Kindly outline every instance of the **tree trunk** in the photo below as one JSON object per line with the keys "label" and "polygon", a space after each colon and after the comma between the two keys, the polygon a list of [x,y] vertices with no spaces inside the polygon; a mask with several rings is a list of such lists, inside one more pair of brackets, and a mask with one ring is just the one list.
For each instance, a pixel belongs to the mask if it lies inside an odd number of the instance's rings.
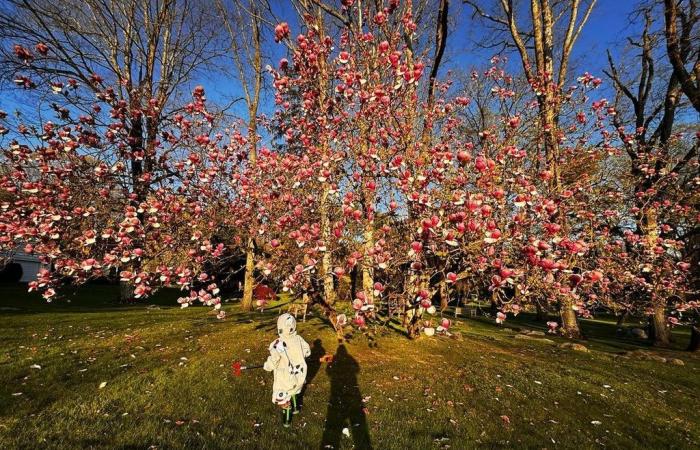
{"label": "tree trunk", "polygon": [[498,311],[498,307],[497,296],[496,291],[493,291],[490,300],[490,310],[491,314],[496,315]]}
{"label": "tree trunk", "polygon": [[700,327],[696,323],[691,326],[691,337],[689,345],[687,351],[693,352],[697,352],[700,347]]}
{"label": "tree trunk", "polygon": [[364,232],[364,256],[362,264],[362,287],[365,293],[368,297],[372,297],[374,283],[373,272],[373,263],[371,253],[373,252],[374,244],[374,220],[373,217],[367,220]]}
{"label": "tree trunk", "polygon": [[134,296],[134,285],[129,282],[123,281],[119,281],[119,299],[120,303],[125,303],[133,300]]}
{"label": "tree trunk", "polygon": [[354,265],[350,273],[351,283],[350,282],[351,296],[350,301],[353,301],[356,297],[357,292],[357,288],[358,270],[357,265]]}
{"label": "tree trunk", "polygon": [[572,339],[579,339],[583,338],[579,325],[575,311],[572,308],[572,304],[571,300],[567,299],[561,302],[560,307],[560,314],[562,325],[562,330],[561,328],[562,335]]}
{"label": "tree trunk", "polygon": [[617,324],[616,325],[618,329],[622,328],[626,319],[629,314],[627,310],[626,309],[623,313],[618,316]]}
{"label": "tree trunk", "polygon": [[241,308],[246,311],[252,310],[253,304],[253,293],[255,285],[254,272],[254,245],[253,238],[249,238],[248,240],[246,252],[246,260],[244,276],[244,285],[243,294],[241,302]]}
{"label": "tree trunk", "polygon": [[323,282],[323,289],[324,301],[329,305],[334,305],[336,298],[334,287],[332,268],[332,256],[329,246],[330,242],[331,230],[329,214],[329,194],[330,186],[324,185],[320,204],[321,226],[321,233],[324,245],[326,249],[323,253],[321,264],[321,274]]}
{"label": "tree trunk", "polygon": [[407,297],[401,297],[402,307],[401,309],[402,313],[402,325],[408,329],[409,321],[409,312],[414,300],[415,300],[417,291],[416,282],[417,284],[417,278],[415,274],[412,273],[403,279],[404,285],[404,291]]}
{"label": "tree trunk", "polygon": [[624,331],[624,325],[625,321],[629,314],[628,310],[625,309],[618,317],[618,319],[616,325],[616,332],[618,336],[622,336],[625,334]]}
{"label": "tree trunk", "polygon": [[667,324],[664,305],[655,305],[653,311],[651,322],[653,345],[659,347],[669,347],[671,342],[671,337],[670,330]]}
{"label": "tree trunk", "polygon": [[418,308],[410,307],[404,316],[411,320],[405,320],[408,337],[411,339],[418,337],[420,328],[420,321],[422,314],[419,314]]}
{"label": "tree trunk", "polygon": [[[328,303],[326,299],[325,294],[319,296],[317,292],[313,297],[314,303],[319,306],[334,328],[336,332],[336,336],[339,342],[344,341],[343,327],[338,325],[338,313],[332,305]],[[325,284],[324,287],[325,290]]]}
{"label": "tree trunk", "polygon": [[545,105],[541,114],[541,125],[544,130],[545,156],[546,164],[546,169],[551,172],[550,187],[554,192],[561,187],[561,171],[559,165],[559,147],[557,135],[557,119],[558,115],[552,104],[555,101],[546,95],[545,100]]}
{"label": "tree trunk", "polygon": [[541,322],[546,320],[547,316],[539,301],[536,301],[535,305],[536,309],[536,321]]}
{"label": "tree trunk", "polygon": [[439,285],[440,299],[440,307],[442,312],[448,307],[449,299],[449,291],[447,283],[445,279],[441,280]]}
{"label": "tree trunk", "polygon": [[[246,246],[246,260],[244,278],[244,285],[243,296],[241,302],[242,310],[249,311],[253,309],[253,296],[255,285],[254,271],[255,261],[255,243],[253,237],[249,237]],[[248,135],[250,145],[249,149],[248,160],[249,166],[254,166],[257,161],[257,105],[257,101],[259,94],[260,86],[256,84],[255,100],[249,103],[249,112]],[[259,49],[256,45],[256,58],[259,58]]]}
{"label": "tree trunk", "polygon": [[[321,301],[326,309],[330,308],[329,317],[336,314],[333,306],[336,300],[336,294],[334,288],[334,284],[332,266],[332,256],[330,248],[331,238],[330,203],[330,191],[331,187],[328,182],[324,182],[322,189],[319,208],[321,235],[323,244],[326,248],[322,257],[320,274],[322,278],[323,290],[322,294],[324,298]],[[330,78],[325,58],[319,58],[318,75],[318,105],[321,111],[326,111],[329,106],[327,103],[327,98],[330,88]],[[323,42],[325,38],[325,26],[322,13],[315,16],[315,23],[319,36],[319,41]],[[321,135],[320,147],[324,155],[330,155],[330,146],[326,136]]]}

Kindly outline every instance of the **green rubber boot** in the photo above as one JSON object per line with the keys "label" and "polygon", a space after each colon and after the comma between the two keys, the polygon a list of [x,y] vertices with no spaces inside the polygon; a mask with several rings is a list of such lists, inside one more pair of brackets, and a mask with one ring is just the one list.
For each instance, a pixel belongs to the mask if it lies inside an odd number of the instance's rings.
{"label": "green rubber boot", "polygon": [[291,399],[292,405],[292,414],[297,414],[300,412],[300,408],[301,406],[298,402],[297,395],[293,395]]}
{"label": "green rubber boot", "polygon": [[282,410],[282,417],[283,425],[285,428],[290,427],[292,417],[291,408],[286,408]]}

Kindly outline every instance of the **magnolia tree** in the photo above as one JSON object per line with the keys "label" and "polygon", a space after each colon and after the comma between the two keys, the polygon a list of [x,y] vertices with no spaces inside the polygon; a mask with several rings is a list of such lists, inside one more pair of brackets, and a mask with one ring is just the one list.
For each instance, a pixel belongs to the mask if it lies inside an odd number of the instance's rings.
{"label": "magnolia tree", "polygon": [[[263,152],[261,166],[246,173],[248,192],[262,202],[255,223],[241,215],[236,224],[257,223],[248,232],[265,238],[269,249],[257,262],[266,278],[283,280],[284,289],[304,295],[321,304],[339,330],[348,320],[344,306],[335,303],[336,288],[347,274],[361,272],[362,283],[352,299],[353,323],[362,328],[372,321],[386,321],[398,310],[413,335],[426,323],[420,318],[438,296],[445,307],[449,297],[449,285],[459,280],[468,283],[477,294],[488,291],[500,309],[498,321],[536,302],[558,308],[565,324],[575,315],[589,315],[595,308],[614,305],[611,283],[620,281],[609,262],[615,258],[617,241],[610,233],[611,224],[625,219],[613,210],[617,202],[600,189],[599,163],[618,152],[608,127],[609,109],[604,101],[586,104],[587,91],[601,82],[587,74],[559,100],[563,117],[570,112],[569,126],[557,130],[562,182],[552,188],[551,174],[536,150],[544,140],[530,124],[537,104],[514,90],[518,84],[497,65],[473,79],[486,79],[497,119],[487,128],[469,134],[459,112],[470,109],[470,98],[460,97],[438,101],[427,110],[420,98],[424,67],[406,47],[401,37],[412,32],[415,26],[407,12],[393,23],[391,6],[360,26],[351,20],[358,14],[351,7],[336,50],[317,16],[306,16],[306,32],[293,39],[287,23],[276,26],[276,38],[291,47],[291,61],[284,58],[272,73],[286,141],[286,146],[294,151]],[[681,276],[674,283],[683,286]]]}
{"label": "magnolia tree", "polygon": [[[345,1],[343,26],[331,34],[321,11],[303,16],[302,32],[295,37],[286,22],[275,26],[275,39],[289,48],[289,54],[271,71],[278,111],[273,134],[283,137],[274,150],[261,146],[253,163],[248,163],[250,142],[237,126],[217,131],[200,87],[155,148],[163,155],[148,176],[150,191],[142,200],[120,185],[123,168],[118,151],[99,158],[106,150],[129,147],[120,123],[135,113],[108,102],[112,122],[103,128],[69,121],[38,131],[7,122],[10,139],[3,144],[5,174],[1,184],[11,197],[2,206],[0,243],[7,252],[20,243],[41,255],[50,266],[31,287],[42,289],[49,299],[62,277],[81,282],[113,271],[136,284],[139,297],[160,286],[178,286],[186,293],[179,301],[184,307],[198,300],[220,309],[219,286],[226,258],[253,242],[257,280],[271,283],[320,307],[340,335],[348,325],[367,331],[399,318],[410,336],[435,333],[435,314],[448,306],[455,283],[494,303],[499,324],[533,304],[559,311],[563,333],[577,337],[576,316],[588,316],[600,308],[617,308],[643,291],[643,300],[634,300],[634,307],[644,311],[676,292],[673,318],[698,306],[686,298],[688,265],[677,233],[697,227],[697,213],[682,194],[684,187],[673,174],[656,179],[655,189],[634,195],[649,199],[659,212],[654,238],[640,239],[636,229],[626,225],[632,211],[626,192],[610,192],[605,165],[624,150],[610,123],[615,112],[605,100],[588,101],[600,80],[586,73],[571,88],[556,88],[559,121],[556,129],[543,131],[536,119],[540,113],[536,77],[524,84],[504,72],[502,59],[495,58],[487,71],[471,73],[471,82],[482,91],[478,103],[446,83],[431,83],[424,74],[424,59],[413,53],[411,40],[416,30],[410,7],[393,2],[377,10]],[[541,149],[556,139],[556,175],[551,169],[551,155]],[[475,127],[469,117],[486,111],[491,118]],[[175,175],[171,183],[158,179],[160,172]],[[441,320],[437,331],[448,331],[449,320]],[[341,287],[352,283],[351,295]],[[422,101],[427,88],[434,94]]]}
{"label": "magnolia tree", "polygon": [[[42,0],[28,2],[9,0],[0,7],[0,56],[3,79],[25,90],[16,105],[23,116],[24,131],[16,130],[25,138],[30,131],[35,139],[43,127],[48,127],[47,139],[52,139],[51,129],[60,134],[62,125],[71,126],[62,133],[74,133],[80,147],[77,153],[114,168],[119,177],[114,183],[136,208],[167,180],[177,178],[163,163],[177,146],[163,146],[159,143],[187,102],[193,81],[221,57],[224,52],[219,30],[213,22],[208,8],[196,2],[142,2],[126,0],[118,5],[101,2],[66,1],[59,4]],[[124,281],[121,291],[123,301],[133,297],[133,285]]]}
{"label": "magnolia tree", "polygon": [[[607,220],[602,223],[602,231],[597,239],[596,253],[598,265],[607,276],[609,289],[605,304],[622,315],[641,314],[649,316],[653,340],[657,345],[666,346],[670,344],[669,328],[681,324],[693,323],[693,316],[698,312],[697,291],[693,289],[693,262],[692,236],[699,223],[697,187],[700,181],[697,171],[697,162],[692,162],[694,147],[697,152],[698,136],[686,133],[677,133],[664,147],[657,147],[653,144],[640,144],[633,134],[621,127],[617,130],[622,140],[621,147],[634,146],[635,184],[627,196],[616,196],[614,210],[604,210]],[[670,146],[689,147],[689,153],[668,151]],[[616,114],[614,108],[604,108],[607,114]]]}
{"label": "magnolia tree", "polygon": [[[215,245],[212,240],[217,225],[206,213],[218,206],[208,201],[200,182],[194,187],[189,184],[194,173],[201,180],[217,167],[199,167],[200,154],[209,151],[209,138],[205,135],[193,135],[200,125],[210,125],[212,117],[205,109],[204,89],[196,88],[192,102],[185,106],[186,114],[177,115],[173,127],[162,134],[163,141],[155,142],[148,171],[142,172],[136,182],[148,187],[148,191],[134,192],[131,165],[136,157],[126,123],[136,116],[158,113],[150,110],[135,110],[113,97],[107,87],[92,108],[94,115],[87,114],[75,119],[68,111],[36,128],[12,121],[4,114],[2,156],[3,173],[0,184],[7,194],[1,206],[0,241],[2,254],[9,255],[20,245],[27,253],[38,255],[45,267],[29,286],[30,290],[40,290],[47,300],[52,300],[63,279],[81,283],[100,277],[115,276],[134,285],[135,298],[145,297],[159,286],[178,286],[187,291],[183,305],[198,299],[210,305],[219,305],[218,288],[202,270],[208,262],[225,254],[223,244]],[[95,118],[106,107],[112,120],[101,124]],[[222,151],[236,152],[236,142]],[[167,182],[177,173],[179,182]],[[217,155],[214,151],[209,158],[216,161]]]}

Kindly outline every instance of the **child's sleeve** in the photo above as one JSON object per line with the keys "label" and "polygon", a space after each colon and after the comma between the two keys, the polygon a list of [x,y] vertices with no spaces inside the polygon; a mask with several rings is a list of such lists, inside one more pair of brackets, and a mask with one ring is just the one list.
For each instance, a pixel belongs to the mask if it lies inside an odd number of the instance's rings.
{"label": "child's sleeve", "polygon": [[271,344],[270,349],[270,354],[264,364],[262,368],[266,371],[274,371],[278,365],[281,358],[280,353],[273,348],[276,341]]}
{"label": "child's sleeve", "polygon": [[299,337],[301,341],[302,351],[304,358],[306,358],[310,356],[311,352],[309,344],[303,339],[304,338]]}

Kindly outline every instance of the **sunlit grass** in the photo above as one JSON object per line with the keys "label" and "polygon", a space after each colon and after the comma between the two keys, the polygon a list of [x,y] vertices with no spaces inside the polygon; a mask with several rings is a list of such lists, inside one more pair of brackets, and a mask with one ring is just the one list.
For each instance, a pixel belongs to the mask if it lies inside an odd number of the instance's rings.
{"label": "sunlit grass", "polygon": [[[225,306],[230,318],[219,322],[203,308],[178,309],[165,300],[156,307],[115,305],[109,286],[85,287],[71,304],[45,305],[13,288],[0,289],[0,448],[127,448],[320,448],[329,444],[339,448],[366,447],[369,440],[374,448],[472,448],[476,447],[561,448],[691,448],[700,445],[700,421],[696,413],[700,399],[699,360],[685,352],[665,351],[663,355],[683,359],[685,366],[620,357],[611,337],[615,325],[605,321],[587,325],[589,353],[573,352],[550,344],[512,339],[514,334],[483,320],[459,320],[452,327],[464,340],[424,337],[412,342],[393,332],[379,337],[372,348],[366,338],[356,334],[346,345],[348,355],[333,366],[318,363],[316,357],[326,352],[337,353],[336,337],[320,319],[311,316],[298,330],[315,347],[310,369],[316,372],[305,393],[304,408],[289,430],[282,428],[278,411],[271,402],[271,374],[256,370],[233,378],[229,365],[237,358],[249,363],[262,362],[274,333],[274,322],[279,306],[266,312],[240,313],[232,303]],[[526,316],[506,326],[535,328]],[[626,348],[636,348],[632,340],[623,342]],[[347,426],[350,438],[341,434]]]}

